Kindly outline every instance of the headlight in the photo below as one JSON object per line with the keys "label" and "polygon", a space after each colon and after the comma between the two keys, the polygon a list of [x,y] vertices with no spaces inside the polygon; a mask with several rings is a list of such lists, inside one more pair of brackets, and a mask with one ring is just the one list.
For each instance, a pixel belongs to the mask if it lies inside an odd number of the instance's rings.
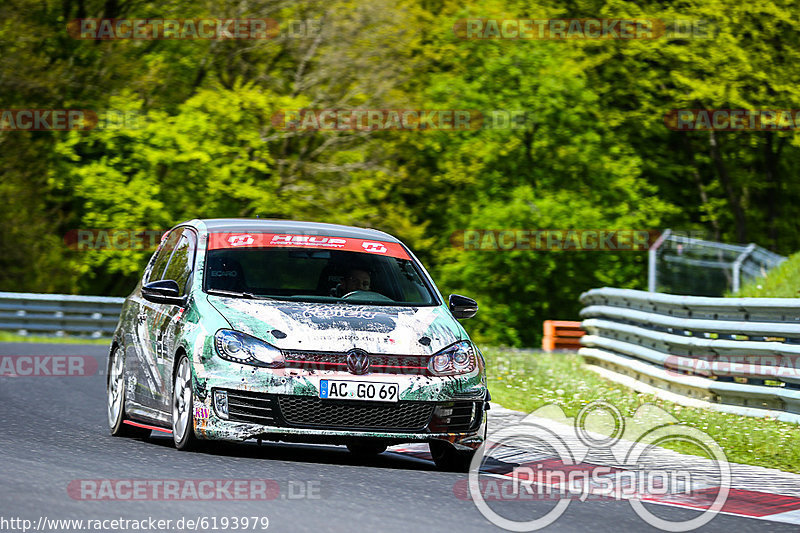
{"label": "headlight", "polygon": [[447,354],[440,354],[433,357],[432,364],[432,368],[435,373],[446,373],[450,364],[450,359]]}
{"label": "headlight", "polygon": [[474,349],[470,341],[462,341],[448,347],[431,357],[429,368],[430,372],[435,375],[450,375],[466,373],[473,371],[476,366]]}
{"label": "headlight", "polygon": [[259,366],[264,366],[273,368],[283,366],[284,362],[282,353],[279,349],[261,340],[241,332],[222,329],[215,334],[215,345],[217,353],[221,358],[231,361]]}

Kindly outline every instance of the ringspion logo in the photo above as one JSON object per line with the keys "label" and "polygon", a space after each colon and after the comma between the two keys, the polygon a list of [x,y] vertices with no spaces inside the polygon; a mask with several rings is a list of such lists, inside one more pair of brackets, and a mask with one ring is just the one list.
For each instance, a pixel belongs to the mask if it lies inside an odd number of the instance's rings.
{"label": "ringspion logo", "polygon": [[[567,417],[562,408],[553,404],[544,406],[514,425],[504,427],[488,436],[473,458],[467,484],[461,481],[454,484],[454,495],[461,499],[470,498],[484,517],[497,527],[516,532],[537,531],[553,524],[563,515],[573,500],[610,499],[627,501],[638,516],[649,525],[667,531],[690,531],[706,524],[721,511],[730,493],[732,470],[722,447],[703,431],[680,423],[666,411],[652,404],[640,405],[631,417],[624,417],[616,407],[606,402],[596,401],[584,406],[574,418]],[[702,475],[681,462],[665,461],[663,446],[679,443],[702,456],[704,463]],[[644,506],[643,501],[671,501],[689,501],[698,512],[689,516],[663,518]],[[556,500],[555,506],[538,506],[525,515],[527,520],[519,520],[519,514],[509,517],[503,515],[507,508],[491,508],[487,501],[505,501]],[[502,471],[503,457],[509,457],[510,471]]]}

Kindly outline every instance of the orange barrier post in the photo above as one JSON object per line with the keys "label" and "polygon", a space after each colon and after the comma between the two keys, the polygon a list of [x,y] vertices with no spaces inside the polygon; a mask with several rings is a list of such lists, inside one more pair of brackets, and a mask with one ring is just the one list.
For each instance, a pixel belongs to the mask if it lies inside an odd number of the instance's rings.
{"label": "orange barrier post", "polygon": [[547,352],[555,350],[568,350],[577,351],[581,346],[580,339],[585,333],[581,328],[581,322],[573,321],[544,320],[544,335],[542,343],[542,349]]}

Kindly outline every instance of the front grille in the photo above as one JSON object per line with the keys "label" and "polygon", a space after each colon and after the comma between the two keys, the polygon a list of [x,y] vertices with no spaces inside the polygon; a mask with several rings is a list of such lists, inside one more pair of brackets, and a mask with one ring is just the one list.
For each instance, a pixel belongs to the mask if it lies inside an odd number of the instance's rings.
{"label": "front grille", "polygon": [[347,354],[336,352],[316,352],[292,350],[292,351],[285,350],[283,353],[286,367],[297,368],[301,368],[309,370],[332,370],[347,371]]}
{"label": "front grille", "polygon": [[[292,350],[283,350],[286,367],[314,370],[334,370],[347,371],[347,353],[339,352],[327,352]],[[369,354],[370,366],[370,373],[409,374],[428,374],[428,364],[430,357],[425,355],[421,356],[385,354]]]}
{"label": "front grille", "polygon": [[229,419],[233,421],[254,423],[273,426],[280,425],[275,398],[274,396],[254,392],[234,390],[227,390],[229,413]]}
{"label": "front grille", "polygon": [[251,423],[277,427],[343,430],[367,430],[379,432],[410,432],[453,433],[473,431],[478,427],[483,416],[482,401],[461,401],[439,402],[401,401],[394,403],[370,402],[339,400],[325,400],[312,396],[276,395],[228,389],[229,421]]}
{"label": "front grille", "polygon": [[384,404],[368,402],[353,402],[334,400],[325,400],[308,396],[279,396],[279,403],[281,412],[287,425],[298,427],[322,427],[336,429],[363,429],[409,431],[420,431],[426,428],[430,420],[435,404],[430,402],[414,402],[402,401],[390,404]]}

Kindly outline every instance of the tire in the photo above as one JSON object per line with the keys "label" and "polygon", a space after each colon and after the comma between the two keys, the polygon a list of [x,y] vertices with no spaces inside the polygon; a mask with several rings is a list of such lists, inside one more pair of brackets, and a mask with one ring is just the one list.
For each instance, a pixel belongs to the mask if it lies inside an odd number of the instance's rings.
{"label": "tire", "polygon": [[191,369],[189,361],[186,355],[181,355],[173,378],[172,403],[172,433],[176,449],[185,451],[197,449],[199,442],[194,432],[193,407],[193,393],[191,383]]}
{"label": "tire", "polygon": [[380,443],[366,442],[354,442],[346,444],[348,449],[353,455],[364,457],[369,457],[376,456],[386,451],[387,447],[386,445]]}
{"label": "tire", "polygon": [[125,412],[126,388],[125,384],[124,359],[123,352],[116,346],[110,354],[111,361],[107,389],[107,413],[110,432],[111,436],[138,438],[148,438],[152,432],[148,429],[133,426],[123,423],[126,419]]}
{"label": "tire", "polygon": [[472,460],[477,450],[469,450],[465,451],[459,450],[449,443],[444,441],[431,441],[429,444],[430,453],[438,469],[443,471],[464,473],[469,471]]}

